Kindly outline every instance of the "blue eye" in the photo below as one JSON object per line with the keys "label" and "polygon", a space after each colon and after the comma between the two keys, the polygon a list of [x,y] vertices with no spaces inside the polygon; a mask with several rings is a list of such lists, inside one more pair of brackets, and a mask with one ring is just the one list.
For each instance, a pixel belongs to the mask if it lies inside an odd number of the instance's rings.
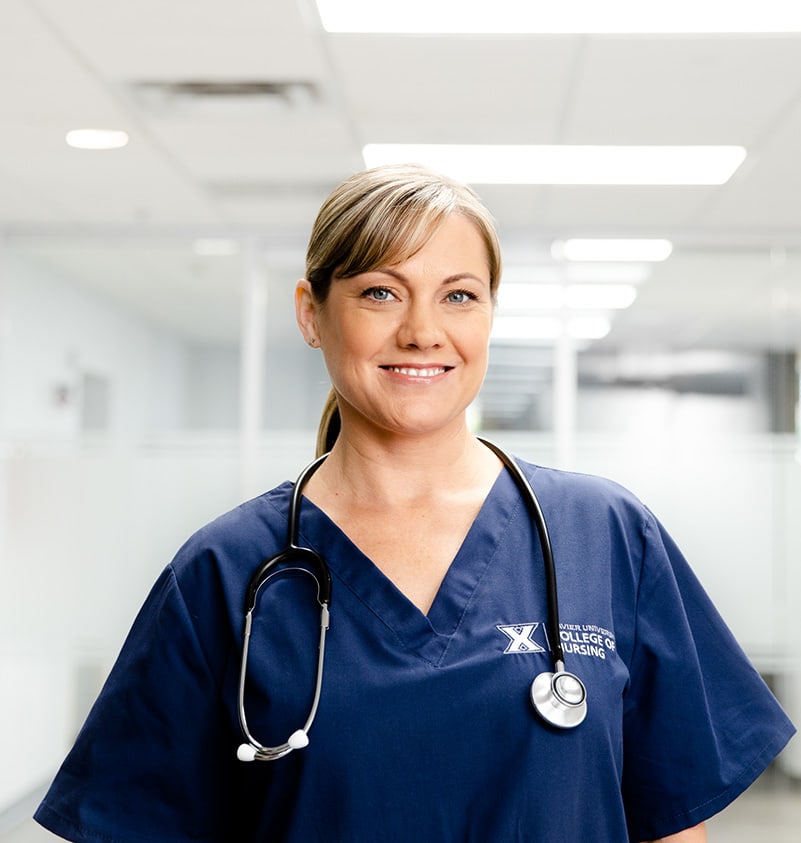
{"label": "blue eye", "polygon": [[456,304],[464,304],[470,301],[476,300],[477,296],[472,292],[465,290],[454,290],[447,294],[447,301]]}
{"label": "blue eye", "polygon": [[362,292],[361,296],[378,302],[384,302],[389,301],[392,297],[391,291],[386,288],[380,287],[371,287]]}

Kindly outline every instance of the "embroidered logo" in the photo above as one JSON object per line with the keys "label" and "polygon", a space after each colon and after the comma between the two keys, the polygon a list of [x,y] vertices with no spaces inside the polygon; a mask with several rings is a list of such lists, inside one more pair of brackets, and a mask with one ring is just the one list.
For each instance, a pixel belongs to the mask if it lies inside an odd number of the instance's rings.
{"label": "embroidered logo", "polygon": [[[558,631],[564,654],[589,657],[605,660],[608,654],[616,652],[616,644],[614,635],[611,631],[593,624],[569,624],[561,623]],[[509,640],[503,654],[520,654],[543,653],[550,645],[547,626],[540,622],[518,623],[495,626]]]}
{"label": "embroidered logo", "polygon": [[545,652],[544,648],[533,639],[533,635],[539,626],[539,622],[534,623],[510,625],[497,625],[497,629],[508,637],[509,643],[504,652],[505,654],[522,653],[532,653]]}

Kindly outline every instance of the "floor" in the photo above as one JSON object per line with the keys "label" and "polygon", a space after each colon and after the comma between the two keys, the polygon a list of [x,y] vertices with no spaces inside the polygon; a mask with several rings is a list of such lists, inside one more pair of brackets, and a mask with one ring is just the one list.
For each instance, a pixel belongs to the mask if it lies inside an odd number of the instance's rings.
{"label": "floor", "polygon": [[[778,772],[770,770],[738,800],[721,814],[709,821],[707,825],[709,843],[760,843],[765,840],[771,843],[801,843],[801,781],[792,781]],[[58,839],[44,830],[31,820],[23,820],[17,827],[0,835],[0,843],[52,843]]]}

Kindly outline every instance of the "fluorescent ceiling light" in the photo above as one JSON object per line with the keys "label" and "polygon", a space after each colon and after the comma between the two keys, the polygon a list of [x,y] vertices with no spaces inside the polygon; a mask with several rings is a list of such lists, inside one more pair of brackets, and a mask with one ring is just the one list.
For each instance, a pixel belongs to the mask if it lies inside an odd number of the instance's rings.
{"label": "fluorescent ceiling light", "polygon": [[577,284],[565,287],[565,303],[568,308],[575,310],[612,310],[625,309],[631,306],[637,297],[637,289],[631,285]]}
{"label": "fluorescent ceiling light", "polygon": [[652,4],[637,0],[567,0],[548,3],[528,0],[414,0],[316,0],[323,27],[330,32],[375,33],[505,34],[702,33],[801,32],[801,5],[795,0],[762,0],[758,3],[740,3],[729,0],[673,0],[669,3]]}
{"label": "fluorescent ceiling light", "polygon": [[564,267],[551,264],[519,263],[515,264],[505,260],[503,268],[503,287],[512,284],[560,284],[563,276]]}
{"label": "fluorescent ceiling light", "polygon": [[98,129],[79,129],[69,131],[66,136],[66,142],[71,147],[81,149],[96,150],[117,149],[126,146],[129,140],[128,134],[120,130]]}
{"label": "fluorescent ceiling light", "polygon": [[567,321],[567,329],[568,335],[574,339],[600,339],[608,335],[611,329],[611,322],[607,317],[593,316],[586,317],[575,317]]}
{"label": "fluorescent ceiling light", "polygon": [[535,283],[531,284],[502,282],[498,291],[498,309],[502,311],[516,311],[547,310],[558,309],[564,306],[565,300],[565,291],[561,284]]}
{"label": "fluorescent ceiling light", "polygon": [[[565,283],[592,284],[598,283],[639,285],[646,281],[653,271],[649,263],[625,262],[585,262],[537,264],[511,263],[507,260],[503,268],[503,281],[501,289],[513,284],[552,284],[561,285]],[[559,260],[563,260],[560,247],[552,247]]]}
{"label": "fluorescent ceiling light", "polygon": [[561,335],[563,328],[562,320],[557,317],[506,316],[496,316],[492,325],[491,340],[555,340]]}
{"label": "fluorescent ceiling light", "polygon": [[629,262],[625,263],[607,262],[603,263],[587,262],[578,262],[562,266],[564,277],[570,283],[618,283],[638,285],[647,280],[651,273],[651,267],[646,263]]}
{"label": "fluorescent ceiling light", "polygon": [[367,166],[413,162],[423,164],[467,183],[577,185],[719,185],[728,181],[747,155],[742,146],[618,146],[562,145],[382,144],[372,143],[363,147],[363,157]]}
{"label": "fluorescent ceiling light", "polygon": [[574,339],[599,339],[605,337],[611,329],[611,323],[608,318],[599,316],[587,317],[576,317],[565,320],[558,317],[513,316],[497,316],[494,321],[491,336],[492,340],[515,341],[556,340],[566,335]]}
{"label": "fluorescent ceiling light", "polygon": [[504,282],[500,287],[498,297],[498,307],[500,312],[512,312],[566,309],[575,310],[596,310],[600,311],[624,309],[632,305],[637,295],[636,288],[630,285],[620,284],[576,284],[564,286],[559,284],[508,284]]}
{"label": "fluorescent ceiling light", "polygon": [[563,241],[556,241],[552,246],[552,256],[558,260],[598,262],[608,261],[615,262],[657,262],[666,260],[672,252],[672,242],[664,239],[613,239],[609,238],[589,239],[576,238]]}

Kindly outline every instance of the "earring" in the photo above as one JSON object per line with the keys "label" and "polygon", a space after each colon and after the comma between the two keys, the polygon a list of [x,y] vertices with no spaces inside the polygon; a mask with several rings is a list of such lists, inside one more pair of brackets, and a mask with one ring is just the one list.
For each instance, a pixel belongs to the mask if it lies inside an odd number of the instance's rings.
{"label": "earring", "polygon": [[311,337],[307,339],[307,342],[310,347],[315,347],[317,342],[317,341],[315,337]]}

